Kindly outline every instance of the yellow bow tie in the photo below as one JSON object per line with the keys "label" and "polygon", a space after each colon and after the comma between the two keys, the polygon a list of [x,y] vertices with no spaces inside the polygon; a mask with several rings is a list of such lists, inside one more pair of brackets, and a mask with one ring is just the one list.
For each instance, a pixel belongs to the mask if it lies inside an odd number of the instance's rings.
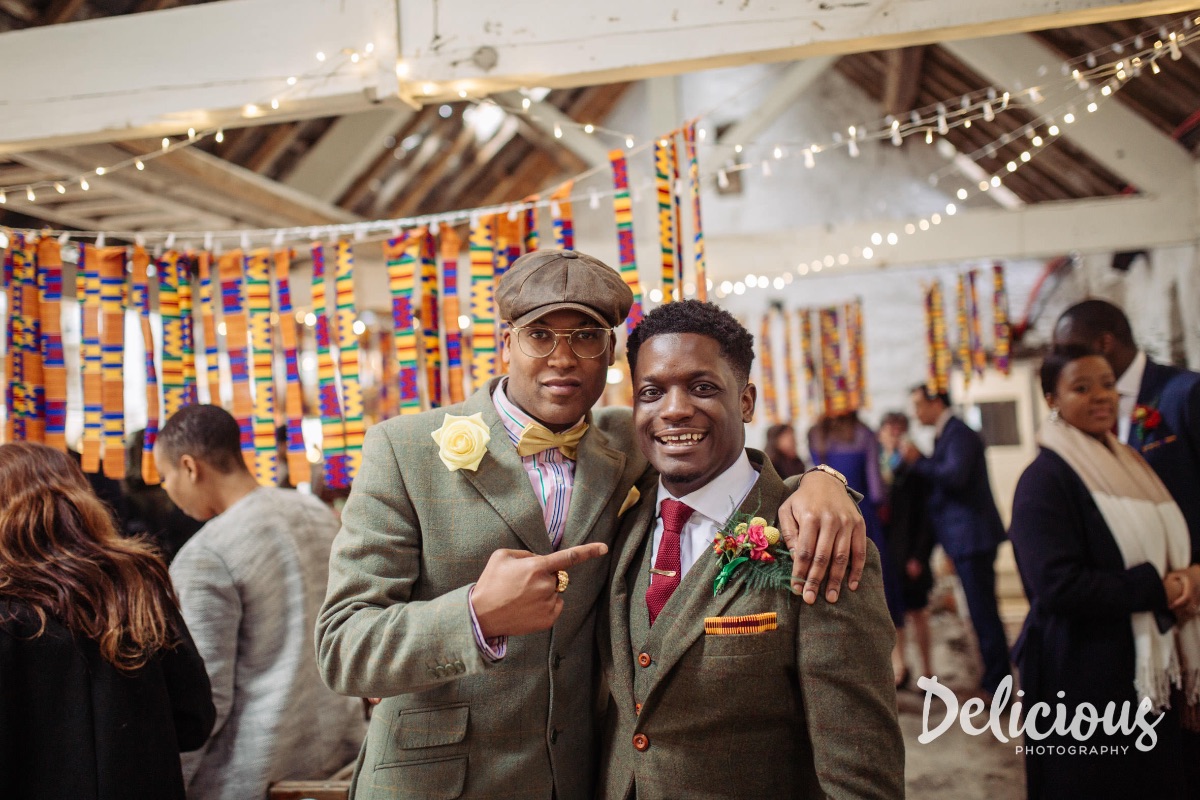
{"label": "yellow bow tie", "polygon": [[522,457],[527,457],[557,447],[565,457],[574,460],[577,453],[578,443],[588,429],[588,425],[584,424],[562,433],[555,433],[538,423],[532,423],[522,431],[517,443],[518,454]]}

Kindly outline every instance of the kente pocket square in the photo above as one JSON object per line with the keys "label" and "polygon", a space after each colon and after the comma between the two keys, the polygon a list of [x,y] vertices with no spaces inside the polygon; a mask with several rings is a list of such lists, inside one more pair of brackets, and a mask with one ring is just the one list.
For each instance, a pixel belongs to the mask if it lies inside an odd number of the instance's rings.
{"label": "kente pocket square", "polygon": [[637,487],[633,485],[630,489],[618,512],[618,519],[622,516],[632,507],[637,503],[640,498],[640,493]]}
{"label": "kente pocket square", "polygon": [[705,636],[757,634],[777,630],[777,617],[775,611],[766,613],[727,617],[706,617],[704,621]]}

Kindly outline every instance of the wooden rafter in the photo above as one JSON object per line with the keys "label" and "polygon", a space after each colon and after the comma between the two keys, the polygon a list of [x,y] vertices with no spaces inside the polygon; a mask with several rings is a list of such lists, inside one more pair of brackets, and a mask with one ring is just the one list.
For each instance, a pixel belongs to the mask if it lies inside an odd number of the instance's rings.
{"label": "wooden rafter", "polygon": [[922,69],[925,52],[925,46],[916,46],[887,51],[886,56],[887,67],[885,75],[883,98],[883,106],[888,114],[899,115],[912,108],[919,93]]}
{"label": "wooden rafter", "polygon": [[475,138],[475,131],[470,125],[463,125],[451,147],[442,149],[435,159],[418,173],[412,176],[412,180],[405,185],[399,196],[386,211],[387,217],[404,217],[419,213],[424,207],[425,200],[437,185],[446,179],[448,173],[452,173],[463,154]]}
{"label": "wooden rafter", "polygon": [[[396,167],[397,161],[393,150],[381,147],[381,151],[369,168],[364,171],[337,201],[338,206],[351,209],[355,208],[370,194],[372,184],[377,180],[381,180],[388,172]],[[437,106],[426,106],[417,114],[412,117],[395,137],[398,144],[416,132],[422,132],[426,135],[437,117]]]}
{"label": "wooden rafter", "polygon": [[54,0],[34,24],[38,26],[58,24],[72,20],[85,4],[87,0]]}
{"label": "wooden rafter", "polygon": [[278,159],[294,144],[305,128],[307,121],[300,121],[275,126],[255,151],[246,161],[243,166],[252,171],[260,174],[268,172]]}

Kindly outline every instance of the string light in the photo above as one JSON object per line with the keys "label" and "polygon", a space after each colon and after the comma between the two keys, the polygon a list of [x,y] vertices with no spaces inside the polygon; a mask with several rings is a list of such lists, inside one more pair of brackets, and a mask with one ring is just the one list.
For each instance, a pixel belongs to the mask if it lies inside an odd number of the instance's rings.
{"label": "string light", "polygon": [[26,197],[29,202],[36,202],[36,194],[31,186],[26,188]]}
{"label": "string light", "polygon": [[66,190],[65,186],[60,182],[55,182],[54,187],[56,191],[60,194],[65,194]]}
{"label": "string light", "polygon": [[81,190],[86,191],[90,190],[90,185],[86,178],[80,178],[80,184]]}
{"label": "string light", "polygon": [[139,171],[144,171],[145,167],[144,162],[139,159],[135,163],[136,169]]}
{"label": "string light", "polygon": [[215,141],[218,143],[222,143],[225,137],[224,134],[223,129],[219,129],[215,135]]}

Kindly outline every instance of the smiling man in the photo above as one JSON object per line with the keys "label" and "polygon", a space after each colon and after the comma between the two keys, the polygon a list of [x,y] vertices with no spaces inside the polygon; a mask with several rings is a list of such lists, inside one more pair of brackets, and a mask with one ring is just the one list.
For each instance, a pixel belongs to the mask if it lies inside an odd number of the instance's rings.
{"label": "smiling man", "polygon": [[[595,615],[608,570],[607,552],[622,513],[638,501],[631,489],[647,466],[634,444],[628,409],[591,410],[603,392],[616,345],[613,329],[625,320],[633,295],[615,270],[589,256],[568,250],[532,252],[518,259],[500,281],[495,298],[506,329],[502,348],[509,375],[486,383],[461,405],[386,421],[370,429],[331,559],[329,589],[316,632],[321,672],[330,686],[343,694],[385,698],[376,709],[356,773],[354,798],[507,796],[570,800],[594,797]],[[823,521],[820,545],[815,524],[805,548],[811,552],[849,552],[851,530],[860,546],[857,510],[842,486],[829,476],[813,476],[793,497],[794,515]]]}
{"label": "smiling man", "polygon": [[625,517],[617,543],[607,609],[601,613],[600,652],[611,694],[605,725],[600,796],[617,800],[698,797],[902,798],[904,747],[897,721],[890,653],[895,635],[884,601],[878,551],[871,545],[860,589],[834,604],[800,602],[787,591],[786,574],[774,561],[787,558],[771,541],[779,534],[771,525],[788,491],[763,452],[745,449],[745,424],[753,419],[757,389],[748,380],[753,357],[753,337],[728,313],[711,304],[685,300],[652,310],[630,337],[627,351],[633,375],[635,439],[653,467],[636,485],[646,501]]}

